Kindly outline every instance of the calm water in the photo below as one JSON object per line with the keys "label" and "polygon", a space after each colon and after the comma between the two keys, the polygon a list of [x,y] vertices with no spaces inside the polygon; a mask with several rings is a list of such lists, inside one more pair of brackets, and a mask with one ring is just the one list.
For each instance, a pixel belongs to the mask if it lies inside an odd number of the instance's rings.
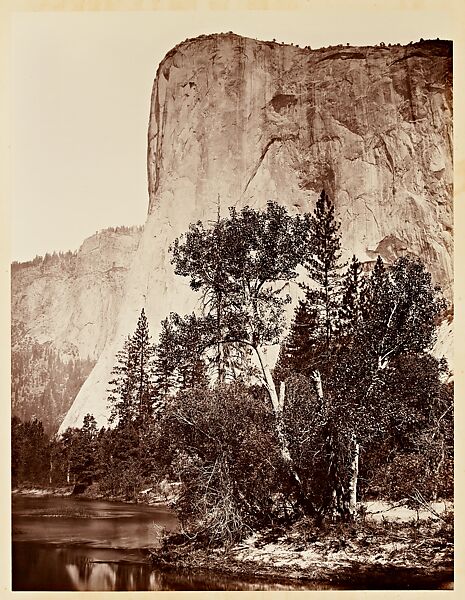
{"label": "calm water", "polygon": [[144,549],[156,547],[162,530],[174,530],[177,526],[176,516],[167,508],[83,499],[73,497],[59,498],[29,497],[14,496],[12,504],[13,538],[13,590],[45,591],[84,590],[102,591],[108,590],[255,590],[300,589],[331,589],[325,585],[282,585],[278,583],[268,584],[261,580],[246,580],[212,574],[197,574],[190,572],[164,572],[154,571],[148,561]]}
{"label": "calm water", "polygon": [[200,590],[283,590],[374,589],[435,589],[451,586],[452,575],[432,581],[416,574],[398,570],[375,573],[336,585],[316,582],[306,583],[268,583],[261,579],[231,577],[209,573],[197,573],[190,571],[161,572],[152,569],[144,549],[157,547],[162,530],[176,530],[177,521],[173,512],[162,506],[156,507],[82,499],[74,497],[60,498],[28,497],[15,496],[12,503],[13,541],[12,559],[13,569],[13,591],[57,591],[88,590],[99,591]]}

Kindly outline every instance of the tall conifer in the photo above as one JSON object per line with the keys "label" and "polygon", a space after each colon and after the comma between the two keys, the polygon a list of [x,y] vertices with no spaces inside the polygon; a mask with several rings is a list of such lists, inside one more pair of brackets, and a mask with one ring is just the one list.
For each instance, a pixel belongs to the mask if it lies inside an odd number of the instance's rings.
{"label": "tall conifer", "polygon": [[341,262],[341,253],[340,224],[334,218],[334,205],[323,189],[318,200],[313,215],[309,216],[311,232],[309,250],[305,264],[309,278],[316,284],[316,290],[307,290],[306,299],[307,303],[318,311],[320,334],[324,339],[325,347],[329,349],[332,336],[337,327],[341,273],[343,266]]}
{"label": "tall conifer", "polygon": [[364,286],[363,268],[360,262],[354,255],[351,261],[342,281],[341,298],[341,304],[339,310],[339,328],[340,332],[344,338],[351,335],[356,331],[361,319],[362,308],[361,305]]}
{"label": "tall conifer", "polygon": [[142,309],[134,334],[127,339],[122,350],[117,355],[118,363],[112,371],[114,377],[109,384],[111,386],[109,400],[111,407],[110,421],[123,425],[133,423],[136,427],[144,425],[153,413],[154,392],[152,375],[153,369],[154,348],[150,341],[148,324],[144,309]]}
{"label": "tall conifer", "polygon": [[331,344],[334,333],[338,330],[342,269],[341,257],[340,224],[334,219],[334,205],[323,190],[316,204],[313,214],[307,217],[309,234],[306,258],[304,264],[311,283],[303,285],[305,296],[296,309],[290,333],[281,349],[276,372],[279,378],[284,378],[289,370],[308,374],[313,371],[322,367],[329,357]]}

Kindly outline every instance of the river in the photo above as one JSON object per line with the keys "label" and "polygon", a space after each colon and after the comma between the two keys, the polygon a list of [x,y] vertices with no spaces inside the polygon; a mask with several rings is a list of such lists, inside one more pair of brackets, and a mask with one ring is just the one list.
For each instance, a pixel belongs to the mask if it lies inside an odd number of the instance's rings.
{"label": "river", "polygon": [[111,591],[228,590],[335,589],[323,584],[292,584],[268,583],[259,579],[230,577],[211,573],[196,574],[189,571],[176,571],[170,572],[153,570],[143,549],[157,547],[162,530],[173,531],[178,525],[175,515],[167,507],[92,500],[76,497],[31,497],[14,495],[12,502],[12,564],[13,570],[12,583],[13,591]]}
{"label": "river", "polygon": [[353,576],[342,584],[318,582],[264,580],[260,578],[222,575],[211,572],[193,572],[189,570],[158,571],[151,566],[146,550],[158,546],[162,532],[176,530],[178,524],[175,514],[164,505],[152,506],[95,500],[76,497],[33,497],[14,495],[12,502],[12,586],[14,591],[121,591],[220,590],[315,590],[380,589],[438,589],[451,587],[452,575],[446,574],[432,579],[425,575],[408,573],[402,569],[374,572],[363,581]]}

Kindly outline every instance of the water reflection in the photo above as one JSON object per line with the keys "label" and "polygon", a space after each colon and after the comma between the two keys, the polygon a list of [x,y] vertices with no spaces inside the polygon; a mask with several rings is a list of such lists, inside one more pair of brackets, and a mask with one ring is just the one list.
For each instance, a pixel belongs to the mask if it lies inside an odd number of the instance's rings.
{"label": "water reflection", "polygon": [[21,591],[119,591],[124,590],[128,591],[217,590],[248,590],[335,589],[334,587],[319,583],[309,584],[270,583],[266,581],[231,577],[212,573],[192,573],[184,571],[161,572],[152,570],[151,565],[144,561],[144,555],[134,551],[123,559],[120,551],[87,548],[79,546],[63,548],[29,542],[13,542],[13,560],[15,568],[13,574],[13,591]]}
{"label": "water reflection", "polygon": [[[278,583],[271,584],[261,580],[228,577],[221,575],[180,571],[165,572],[153,571],[144,549],[158,545],[162,529],[173,530],[178,526],[174,513],[164,506],[154,507],[72,498],[13,497],[13,589],[29,591],[83,591],[150,590],[154,591],[181,590],[242,590],[311,589],[308,585],[294,584],[282,586]],[[312,589],[327,589],[324,585],[314,585]]]}
{"label": "water reflection", "polygon": [[[76,590],[81,591],[89,590],[100,591],[148,589],[146,585],[149,579],[150,571],[150,565],[135,561],[143,561],[143,556],[135,553],[132,557],[118,551],[103,551],[100,555],[90,548],[84,546],[68,547],[57,547],[52,545],[29,542],[13,542],[13,590],[66,591]],[[131,557],[135,562],[130,562]]]}
{"label": "water reflection", "polygon": [[162,530],[172,531],[177,527],[177,520],[173,512],[162,506],[157,507],[81,499],[73,497],[60,498],[13,497],[12,507],[13,525],[13,590],[102,590],[147,589],[151,568],[142,549],[157,546]]}

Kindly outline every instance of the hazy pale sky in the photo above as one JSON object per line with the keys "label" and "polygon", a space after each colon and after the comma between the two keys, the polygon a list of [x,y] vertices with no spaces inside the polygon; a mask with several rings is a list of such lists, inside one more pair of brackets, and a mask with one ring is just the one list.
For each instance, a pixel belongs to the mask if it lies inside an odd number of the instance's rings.
{"label": "hazy pale sky", "polygon": [[231,31],[245,36],[318,47],[347,42],[353,44],[406,43],[424,38],[453,39],[452,13],[445,11],[423,11],[355,12],[346,7],[330,13],[322,11],[242,11],[161,11],[134,13],[18,13],[13,16],[11,33],[12,109],[11,135],[12,145],[12,260],[29,260],[37,254],[78,248],[84,239],[98,230],[110,226],[144,223],[147,207],[146,142],[151,90],[158,63],[172,47],[186,38],[202,34]]}

